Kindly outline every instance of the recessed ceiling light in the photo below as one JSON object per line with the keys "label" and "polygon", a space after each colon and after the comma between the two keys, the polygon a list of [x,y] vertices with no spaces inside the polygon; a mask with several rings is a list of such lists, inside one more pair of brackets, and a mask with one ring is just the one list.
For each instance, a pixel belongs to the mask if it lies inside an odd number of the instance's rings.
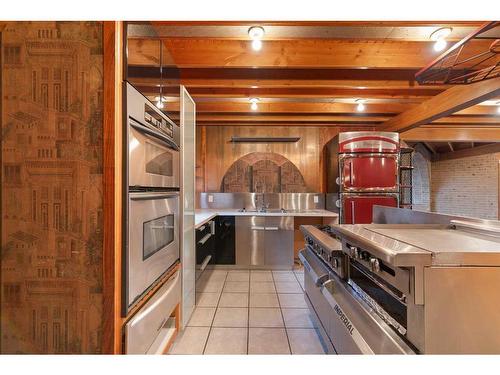
{"label": "recessed ceiling light", "polygon": [[248,33],[249,37],[253,40],[260,39],[264,36],[265,32],[263,27],[259,26],[253,26],[249,28]]}
{"label": "recessed ceiling light", "polygon": [[447,47],[447,43],[445,39],[452,31],[452,27],[444,27],[436,30],[430,35],[430,39],[434,41],[435,41],[434,48],[434,50],[438,52],[443,50]]}
{"label": "recessed ceiling light", "polygon": [[434,48],[435,51],[439,52],[445,49],[447,45],[447,44],[446,40],[442,39],[440,39],[436,41],[433,48]]}
{"label": "recessed ceiling light", "polygon": [[256,104],[260,101],[259,100],[258,98],[252,98],[250,99],[251,105],[251,109],[255,111],[256,110],[258,109],[258,105]]}
{"label": "recessed ceiling light", "polygon": [[253,50],[258,51],[262,49],[262,41],[258,39],[256,39],[252,41],[251,45]]}
{"label": "recessed ceiling light", "polygon": [[452,28],[450,27],[444,27],[436,30],[430,35],[430,39],[434,41],[438,41],[437,40],[446,38],[452,32]]}
{"label": "recessed ceiling light", "polygon": [[251,45],[253,50],[257,51],[261,50],[262,46],[262,42],[261,40],[263,37],[265,33],[264,28],[260,26],[254,26],[249,28],[248,33],[249,36],[252,41]]}
{"label": "recessed ceiling light", "polygon": [[357,104],[356,110],[359,112],[363,112],[365,109],[365,105],[363,104],[367,101],[364,99],[358,99],[355,101]]}

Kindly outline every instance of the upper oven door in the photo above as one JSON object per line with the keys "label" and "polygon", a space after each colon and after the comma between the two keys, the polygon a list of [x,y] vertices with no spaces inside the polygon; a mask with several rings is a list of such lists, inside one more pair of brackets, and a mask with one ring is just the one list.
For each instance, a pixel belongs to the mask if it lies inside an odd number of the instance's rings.
{"label": "upper oven door", "polygon": [[129,119],[129,186],[154,187],[166,187],[179,188],[180,184],[179,173],[179,151],[171,145],[154,135],[132,119]]}
{"label": "upper oven door", "polygon": [[341,175],[341,192],[355,191],[359,192],[382,191],[391,192],[398,191],[398,167],[397,154],[354,154],[343,156],[339,159]]}
{"label": "upper oven door", "polygon": [[127,282],[127,307],[132,306],[136,300],[142,296],[179,258],[179,193],[150,192],[144,193],[129,193],[129,210],[130,216],[128,229],[127,270],[126,278]]}

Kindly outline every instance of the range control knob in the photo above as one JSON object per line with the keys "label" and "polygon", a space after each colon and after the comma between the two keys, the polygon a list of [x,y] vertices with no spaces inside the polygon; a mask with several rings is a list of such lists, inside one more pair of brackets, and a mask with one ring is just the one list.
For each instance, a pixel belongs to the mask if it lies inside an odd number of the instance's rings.
{"label": "range control knob", "polygon": [[333,258],[331,261],[331,265],[335,268],[338,268],[339,266],[339,262],[337,258]]}
{"label": "range control knob", "polygon": [[306,240],[309,245],[312,245],[313,244],[313,240],[309,237],[307,237]]}
{"label": "range control knob", "polygon": [[372,272],[379,272],[380,270],[380,263],[378,259],[376,258],[370,258],[370,265]]}
{"label": "range control knob", "polygon": [[350,247],[349,250],[349,254],[352,258],[357,259],[359,259],[360,255],[359,251],[357,247]]}

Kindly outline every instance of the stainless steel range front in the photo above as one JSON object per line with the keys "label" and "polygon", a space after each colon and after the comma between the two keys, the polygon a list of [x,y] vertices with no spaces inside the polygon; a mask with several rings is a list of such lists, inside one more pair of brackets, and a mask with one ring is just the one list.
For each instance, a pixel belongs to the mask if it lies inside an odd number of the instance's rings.
{"label": "stainless steel range front", "polygon": [[320,331],[331,352],[342,354],[375,354],[500,353],[500,294],[497,289],[500,284],[500,222],[470,220],[451,220],[446,224],[384,224],[334,225],[326,227],[301,226],[307,245],[299,254],[305,268],[305,292],[310,309],[317,320]]}

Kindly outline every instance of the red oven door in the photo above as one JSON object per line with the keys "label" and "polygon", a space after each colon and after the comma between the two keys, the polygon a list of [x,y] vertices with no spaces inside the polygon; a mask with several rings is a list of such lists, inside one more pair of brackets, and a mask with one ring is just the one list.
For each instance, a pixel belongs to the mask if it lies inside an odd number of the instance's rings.
{"label": "red oven door", "polygon": [[369,196],[367,195],[363,196],[357,195],[342,195],[341,198],[342,203],[341,221],[342,224],[367,224],[372,223],[372,218],[373,206],[377,205],[393,207],[398,207],[398,199],[397,195],[373,195]]}
{"label": "red oven door", "polygon": [[398,186],[398,168],[396,156],[380,155],[360,155],[356,156],[348,156],[341,159],[341,171],[342,175],[341,182],[341,191],[397,191]]}

